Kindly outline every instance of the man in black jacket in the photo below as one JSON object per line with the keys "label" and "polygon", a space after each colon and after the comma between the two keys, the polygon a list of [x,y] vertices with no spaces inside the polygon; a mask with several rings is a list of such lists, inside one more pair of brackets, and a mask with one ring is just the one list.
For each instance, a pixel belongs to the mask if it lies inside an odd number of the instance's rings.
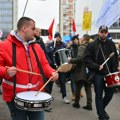
{"label": "man in black jacket", "polygon": [[[51,61],[52,61],[51,64],[52,62],[51,66],[54,68],[57,68],[58,65],[58,68],[61,64],[61,58],[59,57],[58,50],[65,49],[66,47],[65,43],[62,41],[62,38],[60,33],[58,32],[56,32],[54,36],[54,40],[46,46],[47,54],[48,54]],[[66,73],[62,72],[59,72],[59,76],[60,90],[62,94],[62,98],[64,103],[67,104],[71,103],[70,102],[68,98],[67,99],[66,84]]]}
{"label": "man in black jacket", "polygon": [[44,42],[41,36],[41,29],[37,27],[35,29],[35,35],[36,41],[35,42],[39,44],[44,51],[46,55],[46,51]]}
{"label": "man in black jacket", "polygon": [[[99,119],[100,120],[108,120],[109,118],[109,116],[105,110],[107,105],[108,105],[111,100],[113,96],[114,91],[114,87],[106,87],[104,79],[107,74],[116,72],[116,71],[120,70],[120,68],[118,66],[118,60],[115,45],[113,41],[107,39],[108,31],[108,27],[104,25],[101,25],[98,32],[98,37],[93,42],[88,45],[86,50],[85,53],[85,60],[86,66],[89,70],[90,71],[94,71],[94,77],[93,81],[95,92],[95,100],[96,108]],[[115,53],[113,57],[104,65],[102,65],[104,62],[109,56],[113,51]],[[103,92],[105,92],[105,94],[103,97]]]}

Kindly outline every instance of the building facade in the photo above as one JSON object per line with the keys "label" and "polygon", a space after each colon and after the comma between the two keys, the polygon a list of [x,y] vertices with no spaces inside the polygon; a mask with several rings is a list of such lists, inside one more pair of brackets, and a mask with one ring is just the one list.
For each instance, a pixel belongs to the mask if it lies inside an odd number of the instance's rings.
{"label": "building facade", "polygon": [[3,38],[6,37],[7,33],[8,33],[13,29],[15,29],[17,18],[17,0],[0,0],[0,29],[3,33],[3,37],[2,35]]}
{"label": "building facade", "polygon": [[120,17],[110,28],[110,34],[112,38],[116,41],[120,42]]}
{"label": "building facade", "polygon": [[63,0],[63,6],[62,4],[63,8],[63,35],[70,35],[71,31],[72,21],[74,18],[74,0]]}

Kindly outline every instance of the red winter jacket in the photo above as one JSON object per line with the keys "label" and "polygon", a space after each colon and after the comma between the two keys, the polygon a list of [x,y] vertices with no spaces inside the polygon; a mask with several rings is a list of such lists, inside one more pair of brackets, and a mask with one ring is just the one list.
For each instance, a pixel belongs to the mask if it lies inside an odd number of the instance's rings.
{"label": "red winter jacket", "polygon": [[[6,75],[6,67],[4,66],[8,66],[11,67],[12,65],[12,43],[14,42],[16,45],[16,67],[20,69],[29,71],[30,66],[30,62],[31,64],[32,72],[35,72],[40,74],[40,71],[38,67],[36,59],[31,46],[33,46],[38,56],[39,60],[41,64],[46,77],[49,79],[53,71],[56,71],[50,67],[43,51],[39,45],[37,44],[32,44],[32,43],[28,45],[28,49],[30,54],[29,56],[31,57],[28,57],[28,53],[25,48],[22,42],[19,41],[15,36],[9,35],[5,41],[0,42],[0,78],[3,78],[7,81],[9,81],[13,83],[13,77],[11,77],[11,78]],[[42,77],[37,75],[33,75],[26,73],[20,72],[18,71],[16,75],[16,83],[22,85],[28,85],[26,84],[30,83],[34,85],[38,83],[37,87],[32,88],[29,90],[38,90],[44,85]],[[13,85],[6,84],[3,79],[3,85],[2,83],[3,89],[3,99],[8,102],[10,102],[14,97],[14,89]],[[16,87],[16,93],[24,91],[28,91],[28,88],[20,88]]]}

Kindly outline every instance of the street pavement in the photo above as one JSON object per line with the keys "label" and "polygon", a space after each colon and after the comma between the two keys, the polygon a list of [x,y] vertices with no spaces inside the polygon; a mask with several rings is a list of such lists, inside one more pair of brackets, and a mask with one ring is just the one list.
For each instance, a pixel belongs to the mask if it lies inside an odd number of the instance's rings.
{"label": "street pavement", "polygon": [[[67,104],[63,103],[62,96],[61,98],[60,88],[55,84],[54,83],[52,95],[54,97],[54,101],[52,101],[52,111],[50,112],[45,112],[45,120],[98,120],[95,107],[94,95],[95,97],[93,88],[92,86],[93,96],[93,110],[91,111],[89,111],[82,109],[82,106],[86,105],[86,98],[84,90],[84,87],[82,90],[84,97],[81,98],[80,102],[81,108],[79,109],[73,108],[72,105],[73,102],[71,100],[70,104]],[[111,102],[108,106],[106,111],[109,113],[111,119],[109,120],[120,120],[120,92],[116,93],[115,93],[113,98]],[[1,94],[0,96],[0,120],[11,120],[10,117],[8,109],[5,103],[2,99]],[[71,99],[72,95],[71,93],[70,84],[68,83],[66,83],[67,89],[67,94],[69,99]]]}

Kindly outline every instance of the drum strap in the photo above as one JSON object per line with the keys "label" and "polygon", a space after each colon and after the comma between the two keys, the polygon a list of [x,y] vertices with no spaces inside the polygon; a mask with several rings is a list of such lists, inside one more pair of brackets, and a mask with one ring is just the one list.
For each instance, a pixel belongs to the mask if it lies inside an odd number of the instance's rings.
{"label": "drum strap", "polygon": [[[35,55],[37,63],[41,73],[42,73],[42,77],[44,82],[48,81],[47,80],[47,78],[46,78],[43,70],[40,62],[37,55],[35,50],[33,46],[32,47],[33,51]],[[12,43],[12,65],[16,67],[16,44],[14,43]],[[14,98],[16,95],[16,74],[13,78],[14,84]]]}
{"label": "drum strap", "polygon": [[44,83],[48,82],[47,81],[47,79],[42,68],[41,64],[39,60],[36,52],[33,46],[32,45],[32,49],[35,55],[37,63],[41,73]]}
{"label": "drum strap", "polygon": [[[16,67],[16,44],[14,43],[12,43],[12,65]],[[16,95],[16,76],[17,75],[13,76],[14,86],[14,98]]]}
{"label": "drum strap", "polygon": [[[105,55],[101,46],[101,45],[100,43],[100,48],[105,62],[105,59],[106,61]],[[110,70],[107,63],[104,65],[106,65],[108,72],[110,75]]]}

